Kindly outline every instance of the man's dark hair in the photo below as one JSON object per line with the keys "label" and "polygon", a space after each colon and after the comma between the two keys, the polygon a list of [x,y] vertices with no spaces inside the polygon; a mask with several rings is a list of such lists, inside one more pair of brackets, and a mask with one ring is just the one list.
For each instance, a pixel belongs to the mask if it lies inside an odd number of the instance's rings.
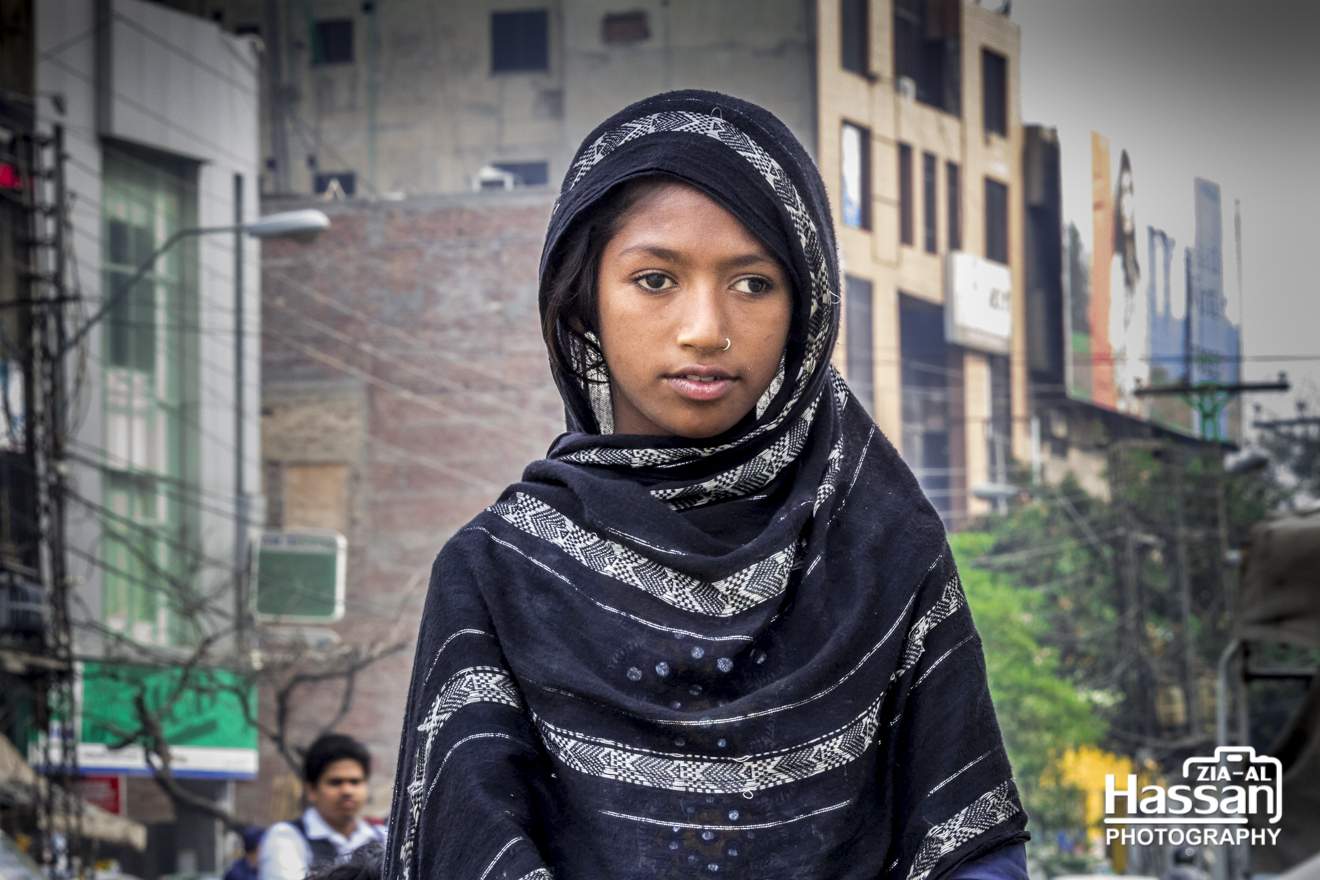
{"label": "man's dark hair", "polygon": [[371,768],[371,760],[369,752],[362,743],[347,735],[335,733],[327,733],[317,738],[306,751],[303,763],[303,780],[310,785],[316,785],[327,768],[333,763],[340,760],[349,759],[356,761],[362,768],[364,776],[370,776]]}

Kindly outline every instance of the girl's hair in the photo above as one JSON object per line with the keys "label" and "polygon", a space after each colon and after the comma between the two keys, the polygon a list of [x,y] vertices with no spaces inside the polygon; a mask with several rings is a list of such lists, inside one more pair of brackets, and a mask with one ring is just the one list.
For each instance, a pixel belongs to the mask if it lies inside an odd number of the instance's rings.
{"label": "girl's hair", "polygon": [[[1122,202],[1124,197],[1123,188],[1123,180],[1126,173],[1130,188],[1133,186],[1132,167],[1128,152],[1124,149],[1121,153],[1114,203],[1114,251],[1121,255],[1124,274],[1125,286],[1132,287],[1140,275],[1137,250],[1135,222],[1131,231],[1123,229]],[[1135,194],[1129,194],[1127,198],[1133,198]]]}
{"label": "girl's hair", "polygon": [[[604,357],[599,345],[598,316],[597,308],[599,264],[604,250],[632,208],[646,195],[658,188],[665,180],[659,174],[630,179],[608,193],[566,232],[546,269],[547,279],[543,295],[542,331],[549,353],[552,369],[557,375],[571,376],[584,383],[604,381]],[[574,358],[575,349],[585,352],[585,361]]]}

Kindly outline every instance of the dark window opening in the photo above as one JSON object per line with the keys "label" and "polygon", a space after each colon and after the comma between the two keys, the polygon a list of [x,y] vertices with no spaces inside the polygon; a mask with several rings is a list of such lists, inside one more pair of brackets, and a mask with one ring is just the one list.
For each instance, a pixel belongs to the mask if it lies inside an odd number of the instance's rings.
{"label": "dark window opening", "polygon": [[522,187],[546,185],[548,181],[548,163],[544,161],[531,161],[529,162],[492,162],[492,166],[500,171],[513,175],[516,186]]}
{"label": "dark window opening", "polygon": [[869,0],[840,0],[840,11],[841,61],[843,69],[864,76],[869,75]]}
{"label": "dark window opening", "polygon": [[1005,264],[1009,263],[1009,226],[1008,189],[1007,185],[989,178],[985,178],[985,255],[987,259]]}
{"label": "dark window opening", "polygon": [[845,279],[845,289],[846,367],[848,384],[868,413],[874,413],[873,336],[872,313],[872,285],[870,281],[849,275]]}
{"label": "dark window opening", "polygon": [[842,206],[844,224],[852,228],[871,229],[871,208],[870,133],[868,129],[844,122],[841,133]]}
{"label": "dark window opening", "polygon": [[946,193],[947,245],[950,250],[957,250],[962,248],[961,231],[962,222],[961,207],[960,178],[960,167],[955,163],[949,161],[946,165]]}
{"label": "dark window opening", "polygon": [[938,249],[937,214],[937,159],[933,153],[923,152],[923,216],[924,248],[929,253],[936,253]]}
{"label": "dark window opening", "polygon": [[606,14],[602,20],[602,42],[606,44],[630,44],[644,41],[650,38],[648,17],[646,11],[632,11],[628,12]]}
{"label": "dark window opening", "polygon": [[983,126],[986,132],[1006,136],[1008,132],[1007,113],[1007,61],[1005,57],[988,49],[982,49],[982,58]]}
{"label": "dark window opening", "polygon": [[1009,476],[1009,461],[1012,423],[1011,408],[1011,378],[1009,358],[1003,355],[988,355],[990,382],[990,419],[987,432],[988,475],[991,482],[1007,483]]}
{"label": "dark window opening", "polygon": [[955,442],[954,391],[961,391],[962,373],[957,367],[957,350],[946,344],[944,332],[944,311],[941,307],[905,294],[899,295],[902,430],[902,454],[931,503],[946,521],[951,517],[957,503],[953,451]]}
{"label": "dark window opening", "polygon": [[317,66],[335,64],[352,63],[354,59],[353,21],[349,19],[338,19],[315,22],[313,32],[313,41],[312,64]]}
{"label": "dark window opening", "polygon": [[260,37],[262,33],[261,25],[253,23],[242,23],[235,26],[234,30],[234,34],[238,36],[255,36]]}
{"label": "dark window opening", "polygon": [[914,241],[913,214],[912,147],[907,144],[900,143],[898,151],[899,201],[899,220],[900,244],[912,245]]}
{"label": "dark window opening", "polygon": [[549,66],[548,29],[548,13],[543,9],[511,12],[496,12],[491,14],[491,73],[546,72]]}
{"label": "dark window opening", "polygon": [[961,68],[960,7],[958,0],[894,0],[894,43],[895,77],[912,80],[916,100],[954,115],[960,114],[960,72]]}
{"label": "dark window opening", "polygon": [[349,171],[335,172],[316,173],[314,181],[314,190],[316,194],[332,193],[333,195],[354,196],[356,191],[356,173]]}

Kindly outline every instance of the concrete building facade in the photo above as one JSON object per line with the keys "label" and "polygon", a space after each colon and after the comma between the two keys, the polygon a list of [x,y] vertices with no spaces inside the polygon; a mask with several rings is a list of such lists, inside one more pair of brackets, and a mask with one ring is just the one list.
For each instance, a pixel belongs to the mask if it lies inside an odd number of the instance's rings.
{"label": "concrete building facade", "polygon": [[[249,517],[260,514],[258,435],[259,391],[256,315],[260,303],[259,246],[230,232],[192,236],[156,253],[180,231],[239,225],[258,215],[258,61],[250,41],[227,34],[212,22],[139,0],[54,0],[35,5],[37,115],[42,131],[63,130],[65,149],[68,287],[79,299],[81,310],[70,318],[68,441],[65,448],[68,570],[76,580],[75,645],[82,671],[79,760],[84,772],[117,779],[127,814],[150,828],[148,848],[123,866],[143,876],[218,868],[228,854],[222,826],[199,811],[174,808],[158,791],[138,749],[115,749],[111,715],[134,711],[115,683],[163,681],[173,663],[193,655],[200,636],[225,630],[240,610],[236,572]],[[186,737],[177,741],[180,783],[193,796],[223,806],[232,799],[232,781],[255,771],[254,732],[219,749],[225,757],[217,765],[185,765]],[[186,603],[185,596],[207,596],[203,606]],[[149,264],[140,281],[132,282],[135,270]]]}
{"label": "concrete building facade", "polygon": [[[1005,483],[1010,453],[1024,451],[1025,385],[1021,323],[1022,244],[1018,28],[1007,17],[975,3],[886,1],[817,4],[818,162],[832,195],[845,272],[843,341],[835,356],[849,380],[912,467],[933,502],[952,524],[988,510],[995,486]],[[999,332],[984,344],[958,344],[949,336],[951,297],[967,297],[979,274],[995,275]]]}
{"label": "concrete building facade", "polygon": [[235,33],[259,35],[264,49],[263,116],[264,192],[275,195],[323,192],[334,179],[347,194],[385,197],[462,191],[509,182],[513,186],[557,184],[583,135],[614,109],[663,89],[715,86],[771,107],[810,143],[814,126],[813,5],[799,0],[725,0],[719,3],[655,0],[620,5],[609,0],[556,0],[530,4],[516,0],[468,0],[464,2],[325,0],[301,4],[238,0],[220,6],[203,0],[172,0],[171,5],[216,18]]}

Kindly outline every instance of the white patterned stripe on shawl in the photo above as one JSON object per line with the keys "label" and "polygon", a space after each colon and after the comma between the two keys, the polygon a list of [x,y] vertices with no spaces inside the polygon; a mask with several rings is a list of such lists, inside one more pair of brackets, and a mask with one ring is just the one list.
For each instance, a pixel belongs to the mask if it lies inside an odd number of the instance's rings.
{"label": "white patterned stripe on shawl", "polygon": [[923,840],[907,876],[907,880],[924,880],[941,858],[955,850],[962,845],[1017,814],[1019,810],[1010,795],[1010,781],[1006,780],[988,791],[947,820],[931,827]]}
{"label": "white patterned stripe on shawl", "polygon": [[706,481],[675,487],[651,490],[652,497],[668,502],[675,510],[683,510],[747,494],[765,487],[787,466],[797,459],[804,446],[819,403],[819,397],[803,413],[793,426],[769,446],[741,464]]}
{"label": "white patterned stripe on shawl", "polygon": [[633,550],[581,527],[563,514],[543,502],[524,493],[514,493],[510,500],[494,504],[488,509],[522,531],[552,544],[586,567],[643,591],[680,610],[717,617],[728,617],[748,610],[784,593],[796,557],[798,548],[795,543],[724,578],[714,581],[702,581],[642,556]]}
{"label": "white patterned stripe on shawl", "polygon": [[488,864],[480,876],[479,880],[485,880],[501,857],[513,846],[520,841],[526,840],[526,838],[519,836],[508,841],[504,845]]}
{"label": "white patterned stripe on shawl", "polygon": [[539,717],[533,718],[550,753],[567,767],[588,775],[646,787],[709,794],[726,794],[752,792],[802,780],[846,765],[863,755],[876,739],[881,698],[843,727],[802,744],[768,752],[735,757],[695,756],[642,749],[560,728]]}
{"label": "white patterned stripe on shawl", "polygon": [[482,702],[500,704],[521,710],[522,704],[512,679],[506,671],[497,667],[480,666],[462,669],[449,678],[439,691],[418,731],[426,736],[414,760],[413,777],[406,790],[408,799],[408,821],[399,857],[404,880],[409,880],[413,850],[416,845],[418,827],[422,805],[425,799],[423,788],[427,775],[432,747],[439,731],[454,713],[466,706]]}
{"label": "white patterned stripe on shawl", "polygon": [[811,275],[807,340],[802,363],[791,396],[777,416],[734,441],[717,447],[672,449],[614,449],[590,448],[565,456],[565,460],[594,464],[618,464],[636,466],[675,466],[744,444],[777,426],[799,400],[824,352],[830,322],[824,318],[838,297],[831,285],[819,235],[799,192],[780,164],[744,132],[719,117],[690,111],[669,110],[628,121],[598,137],[574,164],[569,182],[552,210],[552,216],[558,212],[560,201],[598,163],[620,146],[642,137],[668,132],[704,135],[722,143],[751,164],[765,179],[788,213]]}
{"label": "white patterned stripe on shawl", "polygon": [[932,795],[966,771],[996,751],[996,749],[989,749],[937,784],[927,794]]}
{"label": "white patterned stripe on shawl", "polygon": [[937,625],[950,617],[963,606],[965,602],[959,577],[955,574],[946,584],[938,600],[912,625],[905,642],[902,658],[898,667],[891,677],[891,682],[913,668],[924,653],[926,637]]}
{"label": "white patterned stripe on shawl", "polygon": [[720,824],[710,825],[632,815],[606,810],[599,810],[604,815],[624,820],[676,829],[681,828],[693,830],[730,831],[738,832],[755,831],[784,826],[847,807],[851,804],[851,799],[782,820],[737,825],[733,824]]}
{"label": "white patterned stripe on shawl", "polygon": [[542,561],[530,556],[515,545],[494,535],[482,526],[469,526],[470,529],[484,533],[493,542],[518,554],[547,573],[560,580],[600,609],[609,613],[621,616],[648,628],[678,636],[684,636],[709,642],[752,642],[753,637],[743,634],[717,635],[700,633],[689,630],[657,623],[606,604],[588,595],[569,578]]}

